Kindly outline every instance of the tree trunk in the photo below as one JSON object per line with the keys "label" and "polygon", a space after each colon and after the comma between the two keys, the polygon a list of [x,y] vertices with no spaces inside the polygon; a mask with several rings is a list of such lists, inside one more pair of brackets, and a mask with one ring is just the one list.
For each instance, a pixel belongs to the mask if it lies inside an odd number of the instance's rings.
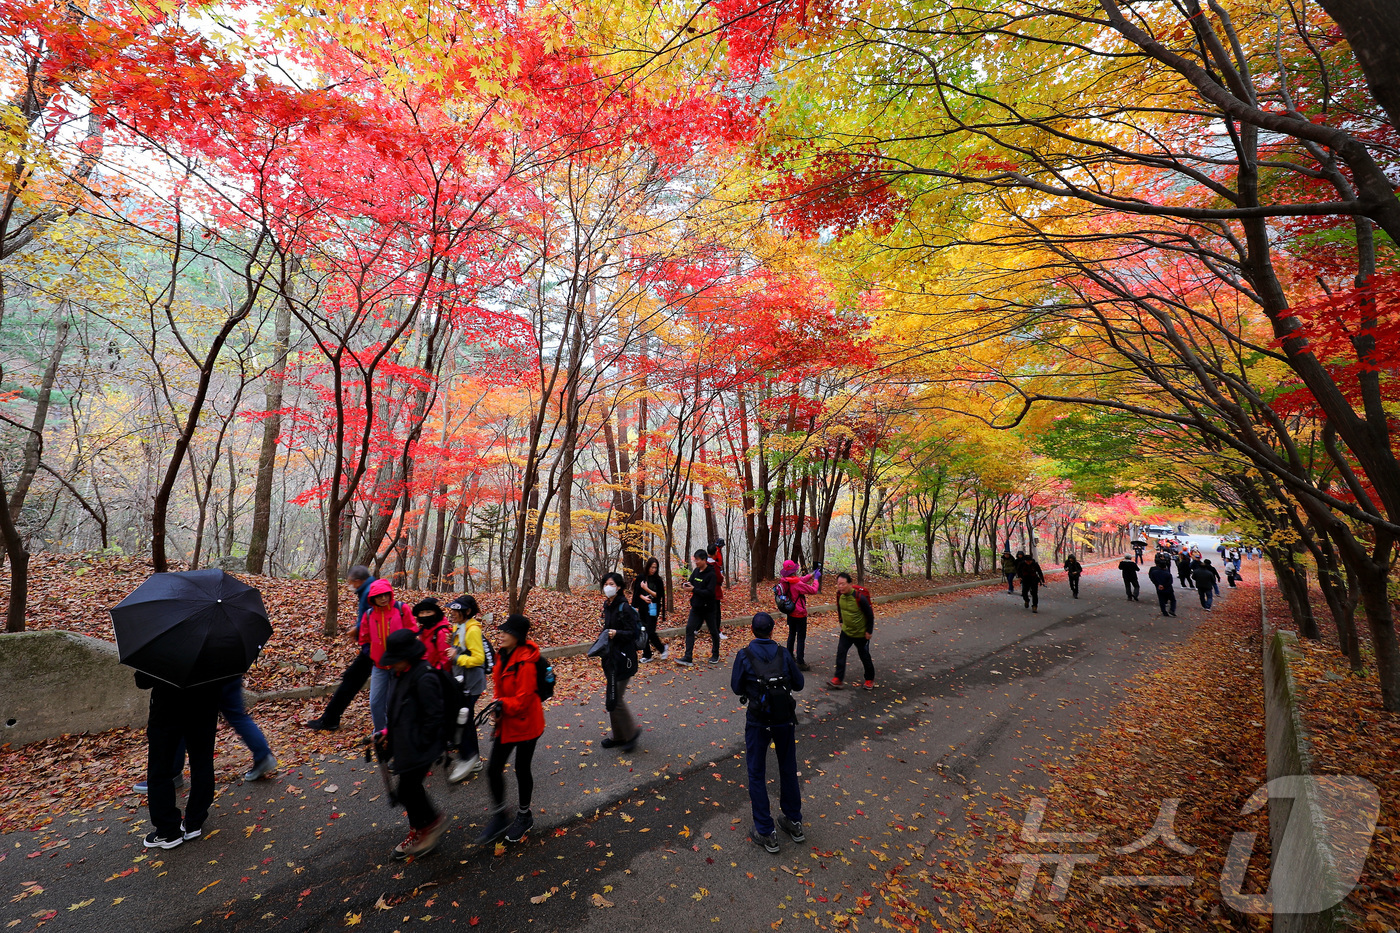
{"label": "tree trunk", "polygon": [[1400,127],[1400,16],[1393,0],[1319,0],[1321,6],[1342,30],[1361,68],[1373,98],[1384,108],[1392,127]]}
{"label": "tree trunk", "polygon": [[[27,605],[29,554],[24,541],[7,509],[0,509],[0,535],[3,539],[6,556],[10,566],[10,588],[5,630],[12,633],[25,631],[25,617]],[[5,497],[4,473],[0,473],[0,499]]]}
{"label": "tree trunk", "polygon": [[27,494],[40,465],[43,449],[43,433],[52,396],[52,390],[65,348],[71,324],[67,314],[60,308],[61,316],[50,357],[42,378],[33,417],[24,448],[21,469],[8,502],[11,522],[18,523]]}
{"label": "tree trunk", "polygon": [[272,496],[276,463],[277,443],[280,432],[286,368],[290,342],[291,320],[291,297],[284,292],[280,301],[275,323],[274,346],[274,361],[268,373],[265,400],[265,415],[255,483],[252,524],[245,566],[248,573],[263,574],[266,561],[270,526]]}

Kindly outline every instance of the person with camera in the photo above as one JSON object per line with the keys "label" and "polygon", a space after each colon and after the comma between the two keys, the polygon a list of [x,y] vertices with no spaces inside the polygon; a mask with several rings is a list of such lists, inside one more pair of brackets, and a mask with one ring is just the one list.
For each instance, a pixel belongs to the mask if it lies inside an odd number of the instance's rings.
{"label": "person with camera", "polygon": [[797,844],[806,839],[802,823],[801,796],[795,748],[796,706],[792,693],[804,689],[804,678],[791,653],[772,639],[774,621],[770,613],[760,612],[754,615],[751,624],[753,640],[736,654],[731,675],[731,689],[746,707],[745,749],[753,822],[750,840],[774,855],[780,850],[768,793],[766,771],[767,752],[770,744],[774,747],[779,772],[780,814],[776,823]]}
{"label": "person with camera", "polygon": [[665,582],[660,573],[660,562],[655,556],[647,560],[643,573],[634,578],[632,589],[632,606],[637,612],[640,623],[646,630],[646,642],[642,649],[641,662],[646,663],[652,659],[654,648],[661,660],[669,660],[669,650],[657,632],[666,619],[665,600]]}
{"label": "person with camera", "polygon": [[600,659],[606,682],[605,707],[610,716],[612,735],[601,741],[602,748],[617,748],[624,753],[634,751],[642,730],[624,700],[625,690],[638,665],[636,646],[640,624],[636,612],[623,596],[625,581],[621,573],[609,572],[601,580],[604,601],[601,613],[602,626],[608,637],[608,647]]}
{"label": "person with camera", "polygon": [[709,664],[718,664],[720,660],[720,646],[718,617],[715,613],[717,582],[716,572],[709,562],[709,556],[705,548],[694,551],[692,570],[683,587],[690,595],[690,611],[686,626],[685,639],[685,655],[675,663],[685,666],[694,665],[693,653],[695,640],[701,624],[709,628],[712,651]]}

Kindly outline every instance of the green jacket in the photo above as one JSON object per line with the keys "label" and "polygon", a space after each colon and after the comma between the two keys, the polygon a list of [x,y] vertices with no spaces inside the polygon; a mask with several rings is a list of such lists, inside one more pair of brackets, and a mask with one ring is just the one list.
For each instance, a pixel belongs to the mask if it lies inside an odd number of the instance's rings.
{"label": "green jacket", "polygon": [[873,608],[869,601],[853,593],[838,594],[837,605],[842,632],[852,639],[862,639],[873,630]]}

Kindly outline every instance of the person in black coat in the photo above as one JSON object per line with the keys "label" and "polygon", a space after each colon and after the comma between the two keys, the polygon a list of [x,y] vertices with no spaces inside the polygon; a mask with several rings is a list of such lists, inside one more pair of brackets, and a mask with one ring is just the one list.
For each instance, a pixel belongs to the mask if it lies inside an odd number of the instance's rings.
{"label": "person in black coat", "polygon": [[399,775],[398,796],[406,811],[410,826],[408,837],[393,850],[398,859],[426,855],[436,848],[446,827],[446,818],[430,800],[423,785],[429,769],[446,751],[444,693],[440,675],[424,658],[426,648],[416,632],[401,628],[389,634],[379,663],[394,674],[394,682],[387,715],[387,735],[381,738],[392,757],[392,769]]}
{"label": "person in black coat", "polygon": [[627,753],[635,749],[641,729],[624,700],[626,687],[638,664],[636,649],[637,635],[640,624],[636,610],[624,599],[623,590],[626,582],[620,573],[611,572],[604,575],[601,581],[602,589],[605,598],[601,614],[602,626],[609,638],[607,651],[602,655],[601,662],[606,681],[605,709],[610,713],[612,735],[601,742],[603,748],[617,748]]}
{"label": "person in black coat", "polygon": [[676,663],[687,666],[693,664],[693,654],[695,638],[702,624],[709,628],[712,647],[710,663],[718,665],[720,657],[720,646],[718,618],[714,615],[718,578],[714,567],[709,564],[709,555],[703,548],[693,554],[693,570],[682,587],[690,592],[690,612],[686,627],[685,639],[686,655]]}
{"label": "person in black coat", "polygon": [[1191,559],[1189,553],[1184,549],[1179,551],[1176,557],[1176,563],[1177,575],[1181,586],[1185,587],[1191,585]]}
{"label": "person in black coat", "polygon": [[1140,584],[1138,578],[1138,565],[1131,555],[1126,555],[1118,566],[1124,581],[1127,598],[1132,601],[1139,601],[1140,591]]}
{"label": "person in black coat", "polygon": [[1045,579],[1043,571],[1037,560],[1031,555],[1021,552],[1017,556],[1016,569],[1021,582],[1023,602],[1027,608],[1031,608],[1033,612],[1038,613],[1038,591],[1040,586],[1045,584]]}
{"label": "person in black coat", "polygon": [[[145,836],[143,844],[148,848],[170,849],[200,835],[214,797],[214,750],[220,697],[226,685],[225,680],[181,689],[138,670],[134,678],[138,689],[151,689],[147,729],[148,751],[147,775],[148,791],[147,803],[153,830]],[[182,745],[188,754],[191,773],[190,789],[185,811],[182,815],[176,803],[175,780],[183,764]]]}
{"label": "person in black coat", "polygon": [[1065,570],[1070,588],[1074,598],[1079,598],[1079,584],[1083,571],[1083,567],[1079,560],[1071,553],[1066,558],[1063,564],[1063,569]]}
{"label": "person in black coat", "polygon": [[1177,607],[1173,584],[1173,575],[1170,558],[1164,553],[1159,553],[1154,565],[1148,572],[1149,579],[1155,586],[1159,603],[1159,607],[1163,616],[1175,616]]}
{"label": "person in black coat", "polygon": [[1219,574],[1209,559],[1192,561],[1192,578],[1196,588],[1201,606],[1208,612],[1212,610],[1213,600],[1215,592],[1218,588]]}
{"label": "person in black coat", "polygon": [[654,648],[662,661],[669,659],[669,651],[657,632],[666,618],[665,595],[665,582],[660,573],[660,562],[655,556],[647,560],[644,572],[633,581],[631,603],[647,633],[647,641],[642,650],[641,662],[650,662]]}

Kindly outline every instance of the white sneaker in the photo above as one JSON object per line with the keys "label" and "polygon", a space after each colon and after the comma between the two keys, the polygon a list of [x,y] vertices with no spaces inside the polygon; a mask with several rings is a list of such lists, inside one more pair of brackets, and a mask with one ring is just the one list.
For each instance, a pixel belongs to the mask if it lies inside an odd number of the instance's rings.
{"label": "white sneaker", "polygon": [[664,661],[669,660],[670,656],[669,648],[663,648],[663,649],[658,656],[660,660]]}
{"label": "white sneaker", "polygon": [[650,657],[643,656],[638,659],[640,663],[650,663],[653,659]]}
{"label": "white sneaker", "polygon": [[479,756],[474,756],[467,760],[460,760],[454,763],[449,770],[447,779],[449,783],[458,783],[482,770],[484,766]]}
{"label": "white sneaker", "polygon": [[719,639],[722,641],[728,641],[728,635],[722,632],[719,635]]}

